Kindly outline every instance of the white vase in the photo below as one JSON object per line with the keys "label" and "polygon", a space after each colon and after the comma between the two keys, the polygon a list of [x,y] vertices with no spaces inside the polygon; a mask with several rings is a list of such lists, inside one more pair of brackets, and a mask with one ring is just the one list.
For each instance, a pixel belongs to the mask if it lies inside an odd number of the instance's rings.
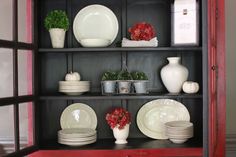
{"label": "white vase", "polygon": [[167,59],[169,62],[169,64],[165,66],[161,69],[161,78],[163,82],[163,83],[169,92],[175,94],[179,93],[181,91],[183,83],[187,80],[188,76],[188,69],[179,63],[180,61],[180,57],[168,57]]}
{"label": "white vase", "polygon": [[49,30],[52,46],[54,48],[64,48],[65,34],[66,31],[64,29],[56,28],[52,28]]}
{"label": "white vase", "polygon": [[124,144],[128,143],[127,140],[129,133],[129,128],[130,124],[128,124],[122,129],[117,128],[119,127],[115,127],[113,130],[113,134],[116,140],[115,143],[118,144]]}

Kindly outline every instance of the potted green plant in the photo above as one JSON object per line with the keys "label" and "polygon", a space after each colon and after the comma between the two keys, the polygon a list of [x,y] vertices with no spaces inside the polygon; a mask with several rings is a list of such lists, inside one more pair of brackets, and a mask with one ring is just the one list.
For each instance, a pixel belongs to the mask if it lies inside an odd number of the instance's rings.
{"label": "potted green plant", "polygon": [[143,93],[147,93],[147,87],[148,79],[147,75],[143,72],[135,71],[136,72],[132,72],[131,75],[134,81],[133,80],[133,84],[135,88],[135,92],[140,94]]}
{"label": "potted green plant", "polygon": [[126,93],[130,93],[131,89],[131,83],[133,79],[132,78],[131,74],[126,70],[121,70],[118,75],[118,85],[119,93],[126,94]]}
{"label": "potted green plant", "polygon": [[104,93],[115,93],[116,91],[116,81],[118,78],[118,72],[112,71],[105,71],[107,72],[103,73],[102,78],[102,88]]}
{"label": "potted green plant", "polygon": [[47,30],[49,31],[52,44],[52,47],[55,48],[63,48],[64,46],[65,37],[65,33],[69,28],[69,20],[65,11],[59,10],[54,10],[50,12],[49,12],[46,17],[44,21],[44,25]]}

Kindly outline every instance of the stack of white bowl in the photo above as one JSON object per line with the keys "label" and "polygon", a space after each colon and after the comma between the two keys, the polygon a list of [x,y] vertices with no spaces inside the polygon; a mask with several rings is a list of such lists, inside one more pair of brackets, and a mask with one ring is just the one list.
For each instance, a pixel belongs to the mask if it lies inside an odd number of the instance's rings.
{"label": "stack of white bowl", "polygon": [[187,121],[173,121],[165,123],[166,135],[169,139],[171,141],[178,144],[186,142],[188,139],[193,137],[193,124],[191,122]]}
{"label": "stack of white bowl", "polygon": [[96,130],[89,128],[69,128],[67,129],[63,129],[58,131],[58,143],[71,146],[80,146],[89,144],[94,143],[95,143],[97,139],[97,135]]}
{"label": "stack of white bowl", "polygon": [[66,93],[64,94],[71,95],[80,95],[84,93],[85,92],[91,91],[90,90],[90,81],[59,81],[59,92]]}

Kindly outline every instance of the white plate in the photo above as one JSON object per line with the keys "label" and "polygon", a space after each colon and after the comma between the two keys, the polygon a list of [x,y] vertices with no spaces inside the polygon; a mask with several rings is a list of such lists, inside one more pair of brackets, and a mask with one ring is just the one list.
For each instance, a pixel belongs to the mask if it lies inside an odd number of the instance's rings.
{"label": "white plate", "polygon": [[58,143],[71,146],[80,146],[89,144],[97,142],[96,141],[96,139],[87,141],[79,142],[81,141],[65,141],[58,139]]}
{"label": "white plate", "polygon": [[174,100],[168,99],[157,99],[159,100],[154,100],[149,102],[142,106],[137,115],[137,123],[138,127],[142,133],[151,138],[156,139],[168,139],[168,138],[165,134],[165,123],[170,121],[174,121],[181,120],[188,121],[190,120],[190,116],[188,111],[184,105]]}
{"label": "white plate", "polygon": [[92,108],[85,104],[79,103],[74,103],[76,104],[72,104],[65,109],[62,114],[60,120],[60,124],[62,129],[69,128],[87,128],[96,129],[97,123],[97,118],[96,114]]}
{"label": "white plate", "polygon": [[59,87],[59,91],[62,92],[85,92],[89,91],[89,87],[88,87],[82,88],[84,87],[79,88],[75,89],[77,88],[73,89],[63,89]]}
{"label": "white plate", "polygon": [[64,92],[60,91],[60,92],[70,96],[76,96],[81,95],[85,92]]}
{"label": "white plate", "polygon": [[76,138],[81,137],[86,137],[95,136],[96,134],[96,130],[89,128],[69,128],[67,129],[59,130],[58,132],[58,136],[68,137],[72,137]]}
{"label": "white plate", "polygon": [[90,81],[59,81],[59,86],[77,86],[86,85],[84,86],[90,85]]}
{"label": "white plate", "polygon": [[109,40],[111,44],[115,39],[117,35],[119,27],[117,18],[113,12],[108,8],[102,5],[98,5],[96,4],[94,5],[90,5],[84,8],[78,12],[74,20],[73,25],[73,30],[75,37],[79,43],[82,39],[102,39]]}

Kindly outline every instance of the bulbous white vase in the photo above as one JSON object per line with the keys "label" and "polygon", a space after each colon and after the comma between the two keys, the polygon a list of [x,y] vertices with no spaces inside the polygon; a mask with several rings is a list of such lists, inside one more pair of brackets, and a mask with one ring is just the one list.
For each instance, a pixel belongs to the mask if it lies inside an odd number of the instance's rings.
{"label": "bulbous white vase", "polygon": [[64,48],[65,35],[66,31],[64,29],[56,28],[52,28],[49,30],[52,46],[54,48]]}
{"label": "bulbous white vase", "polygon": [[187,80],[188,76],[188,69],[179,63],[180,61],[180,57],[168,57],[167,59],[169,62],[169,64],[168,64],[161,69],[161,78],[165,86],[170,93],[176,94],[180,92],[182,88],[183,83]]}
{"label": "bulbous white vase", "polygon": [[116,140],[115,143],[118,144],[124,144],[128,143],[126,139],[128,138],[129,132],[129,128],[130,124],[128,124],[122,129],[117,128],[119,127],[115,127],[113,130],[113,134]]}

